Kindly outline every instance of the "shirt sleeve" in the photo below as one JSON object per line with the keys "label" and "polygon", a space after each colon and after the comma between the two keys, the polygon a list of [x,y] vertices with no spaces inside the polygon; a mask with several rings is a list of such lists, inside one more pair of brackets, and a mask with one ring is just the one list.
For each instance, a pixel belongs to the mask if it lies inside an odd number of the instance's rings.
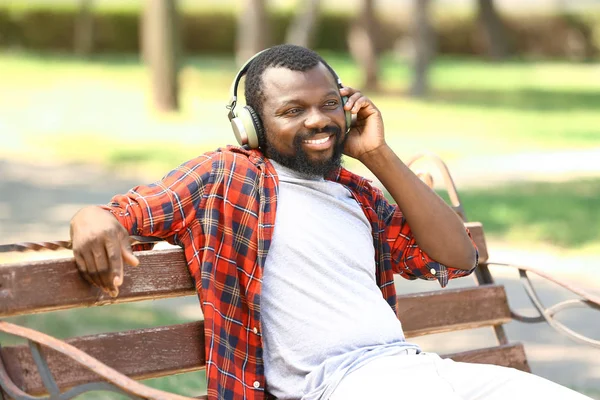
{"label": "shirt sleeve", "polygon": [[205,189],[205,184],[209,181],[212,168],[212,160],[210,155],[204,155],[181,165],[167,174],[159,181],[148,185],[133,187],[127,194],[114,196],[108,204],[101,207],[112,213],[131,235],[153,236],[165,239],[169,239],[183,230],[194,220]]}
{"label": "shirt sleeve", "polygon": [[390,247],[392,265],[394,272],[409,280],[418,278],[428,280],[436,280],[440,283],[441,287],[445,287],[450,279],[466,276],[472,273],[478,265],[478,253],[477,248],[467,228],[465,227],[467,233],[476,252],[476,259],[474,265],[468,270],[459,269],[446,266],[434,260],[419,247],[410,228],[404,216],[397,206],[389,203],[385,199],[382,193],[379,202],[378,211],[383,214],[382,220],[384,224],[385,237]]}

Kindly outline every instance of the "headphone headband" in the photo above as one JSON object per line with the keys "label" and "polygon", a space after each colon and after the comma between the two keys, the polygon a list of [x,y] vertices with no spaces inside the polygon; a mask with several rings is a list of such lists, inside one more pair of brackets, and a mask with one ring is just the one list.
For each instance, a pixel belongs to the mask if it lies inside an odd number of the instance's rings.
{"label": "headphone headband", "polygon": [[[234,118],[233,114],[231,114],[237,103],[237,92],[238,86],[242,76],[246,73],[250,66],[251,62],[261,54],[265,52],[270,49],[265,49],[260,51],[253,56],[244,63],[236,75],[230,87],[230,98],[228,104],[225,106],[230,110],[231,118]],[[326,65],[326,66],[332,74],[335,79],[339,89],[344,88],[341,80],[337,74],[330,66]]]}
{"label": "headphone headband", "polygon": [[253,56],[245,62],[236,75],[232,84],[230,88],[230,99],[226,107],[230,110],[230,115],[237,104],[237,89],[242,76],[246,73],[252,61],[268,49],[264,49]]}

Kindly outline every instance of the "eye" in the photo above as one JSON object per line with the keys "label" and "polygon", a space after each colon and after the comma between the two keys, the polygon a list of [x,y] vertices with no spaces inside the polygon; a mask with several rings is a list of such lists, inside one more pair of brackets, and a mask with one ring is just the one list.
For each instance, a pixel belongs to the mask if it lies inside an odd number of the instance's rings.
{"label": "eye", "polygon": [[336,100],[329,100],[324,103],[325,107],[334,108],[338,106],[339,102]]}
{"label": "eye", "polygon": [[290,109],[285,111],[284,114],[292,116],[297,114],[301,112],[301,109],[299,108],[292,108]]}

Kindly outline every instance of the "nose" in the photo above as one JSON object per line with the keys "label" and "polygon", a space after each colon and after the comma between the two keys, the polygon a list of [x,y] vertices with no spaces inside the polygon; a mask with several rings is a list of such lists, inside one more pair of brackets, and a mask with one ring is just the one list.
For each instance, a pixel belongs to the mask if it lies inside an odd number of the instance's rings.
{"label": "nose", "polygon": [[308,129],[322,129],[329,125],[332,121],[330,117],[318,108],[311,108],[304,122],[305,127]]}

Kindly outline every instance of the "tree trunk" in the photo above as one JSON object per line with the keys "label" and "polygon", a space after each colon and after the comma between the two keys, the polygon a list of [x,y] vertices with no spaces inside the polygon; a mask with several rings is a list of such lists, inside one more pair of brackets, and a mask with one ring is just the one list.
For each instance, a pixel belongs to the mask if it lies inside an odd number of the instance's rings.
{"label": "tree trunk", "polygon": [[238,16],[236,54],[236,62],[241,65],[258,52],[266,48],[270,42],[269,38],[270,32],[265,0],[242,0],[243,4],[242,8]]}
{"label": "tree trunk", "polygon": [[428,76],[429,66],[435,55],[435,34],[432,26],[430,20],[429,12],[430,0],[413,0],[413,22],[411,27],[414,46],[413,63],[413,77],[410,89],[410,95],[416,97],[423,97],[427,95],[429,91]]}
{"label": "tree trunk", "polygon": [[478,0],[479,8],[479,20],[483,30],[489,57],[494,60],[501,60],[506,58],[509,54],[509,49],[504,26],[496,9],[492,0]]}
{"label": "tree trunk", "polygon": [[[288,29],[286,37],[286,43],[294,44],[305,47],[311,47],[315,34],[320,5],[320,0],[300,0],[297,13],[289,28]],[[306,7],[301,7],[304,3]]]}
{"label": "tree trunk", "polygon": [[378,54],[376,40],[377,28],[377,24],[374,7],[374,0],[363,0],[361,6],[357,23],[352,25],[349,32],[348,43],[349,49],[352,56],[359,65],[364,78],[363,87],[368,90],[377,90],[378,86]]}
{"label": "tree trunk", "polygon": [[144,60],[150,68],[154,102],[156,107],[161,111],[177,111],[179,107],[178,96],[179,91],[178,78],[180,49],[179,45],[177,4],[177,0],[146,0],[146,8],[143,13],[143,26],[142,51]]}
{"label": "tree trunk", "polygon": [[75,54],[85,57],[90,56],[93,51],[94,34],[93,13],[93,0],[79,0],[78,14],[77,14],[75,23],[74,42],[74,50]]}
{"label": "tree trunk", "polygon": [[150,48],[151,32],[152,24],[150,20],[152,16],[152,8],[149,0],[143,4],[140,14],[139,35],[139,48],[141,60],[145,65],[150,66]]}

